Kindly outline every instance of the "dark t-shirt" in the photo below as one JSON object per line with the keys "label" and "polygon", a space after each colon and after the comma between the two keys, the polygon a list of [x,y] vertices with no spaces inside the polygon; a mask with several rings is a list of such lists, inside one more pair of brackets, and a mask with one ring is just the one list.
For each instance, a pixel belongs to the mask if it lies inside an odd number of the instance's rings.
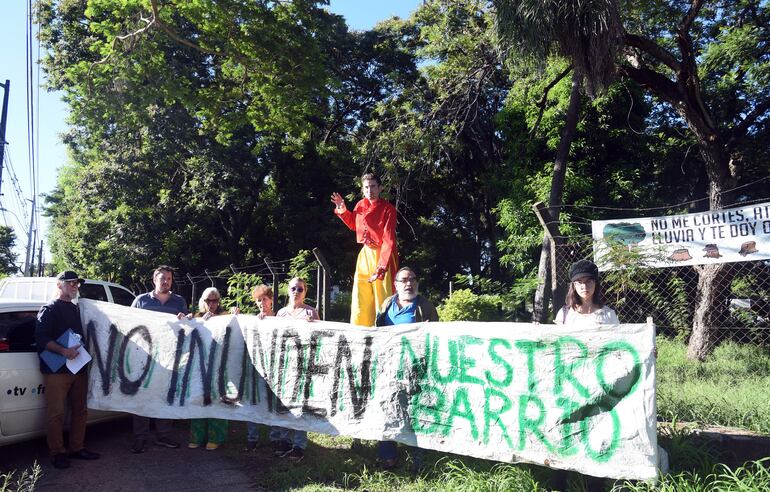
{"label": "dark t-shirt", "polygon": [[[85,346],[85,335],[82,326],[78,306],[72,302],[56,299],[43,306],[40,310],[37,316],[35,335],[36,347],[39,354],[46,349],[47,344],[51,341],[55,341],[65,332],[69,329],[78,334],[82,337],[83,341],[82,345]],[[45,374],[50,374],[54,373],[46,363],[41,359],[40,362],[40,371]],[[70,373],[65,364],[56,373]],[[80,370],[86,370],[87,365]]]}

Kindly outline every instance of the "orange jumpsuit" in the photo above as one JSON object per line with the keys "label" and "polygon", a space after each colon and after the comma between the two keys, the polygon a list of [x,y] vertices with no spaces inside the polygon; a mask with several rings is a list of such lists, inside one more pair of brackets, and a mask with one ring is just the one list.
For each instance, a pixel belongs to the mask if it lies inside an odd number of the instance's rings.
{"label": "orange jumpsuit", "polygon": [[[377,308],[394,292],[393,282],[397,268],[397,251],[395,234],[397,214],[395,207],[382,198],[372,202],[365,198],[357,203],[353,209],[340,212],[335,208],[334,212],[350,229],[356,232],[357,242],[363,245],[356,263],[351,304],[351,323],[363,326],[374,326]],[[367,280],[376,273],[384,274],[383,278],[370,283]]]}

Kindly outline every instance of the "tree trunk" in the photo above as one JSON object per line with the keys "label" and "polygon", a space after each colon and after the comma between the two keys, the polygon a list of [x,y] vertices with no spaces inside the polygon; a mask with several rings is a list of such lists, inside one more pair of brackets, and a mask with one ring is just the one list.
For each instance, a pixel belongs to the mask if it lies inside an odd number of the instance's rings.
{"label": "tree trunk", "polygon": [[551,259],[550,248],[555,248],[556,257],[560,254],[559,247],[562,243],[558,225],[570,148],[575,136],[580,112],[581,94],[580,96],[581,77],[573,70],[570,99],[555,158],[549,200],[548,215],[555,222],[552,226],[553,238],[549,239],[547,231],[542,246],[538,273],[539,285],[535,296],[533,314],[533,320],[544,322],[547,317],[548,295],[550,291],[554,316],[563,304],[566,284],[559,271],[555,271]]}
{"label": "tree trunk", "polygon": [[[699,275],[691,335],[688,344],[687,356],[692,359],[704,360],[715,346],[717,339],[716,328],[723,326],[726,319],[732,279],[735,274],[731,264],[718,264],[695,267]],[[709,178],[709,206],[711,210],[721,209],[731,204],[732,194],[728,190],[734,187],[735,179],[730,173],[729,164],[729,156],[717,139],[711,139],[711,142],[700,141],[701,154],[706,164],[706,171]]]}
{"label": "tree trunk", "polygon": [[[551,256],[558,258],[561,253],[562,238],[558,226],[570,149],[575,136],[580,113],[581,96],[580,92],[582,80],[577,71],[573,71],[569,103],[554,163],[554,169],[549,197],[549,207],[548,212],[555,224],[555,234],[552,238],[551,246],[554,250]],[[563,305],[568,281],[564,277],[562,269],[564,263],[557,261],[555,266],[551,261],[547,259],[550,265],[551,283],[551,297],[554,316]]]}
{"label": "tree trunk", "polygon": [[696,303],[693,319],[692,331],[688,345],[687,356],[692,359],[704,360],[714,347],[717,340],[716,328],[723,325],[730,289],[731,282],[734,275],[730,264],[705,265],[697,268],[699,273]]}
{"label": "tree trunk", "polygon": [[550,264],[550,252],[551,242],[546,234],[543,239],[538,271],[538,277],[539,281],[534,300],[532,321],[536,321],[540,323],[546,323],[548,315],[548,304],[550,300],[551,287]]}

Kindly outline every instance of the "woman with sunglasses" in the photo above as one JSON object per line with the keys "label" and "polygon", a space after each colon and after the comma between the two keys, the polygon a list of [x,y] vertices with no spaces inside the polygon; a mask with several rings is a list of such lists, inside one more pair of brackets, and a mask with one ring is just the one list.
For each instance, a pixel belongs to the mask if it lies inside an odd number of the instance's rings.
{"label": "woman with sunglasses", "polygon": [[[228,421],[223,419],[207,418],[202,419],[192,419],[190,426],[190,440],[187,448],[194,449],[199,448],[205,444],[205,449],[211,451],[215,450],[226,440],[228,425]],[[203,319],[204,321],[224,313],[220,304],[221,296],[218,290],[212,286],[203,291],[198,304],[198,312],[195,317]]]}
{"label": "woman with sunglasses", "polygon": [[290,279],[288,286],[288,301],[287,305],[279,310],[275,317],[287,317],[295,319],[303,319],[308,321],[319,320],[320,318],[316,309],[304,303],[304,301],[307,291],[307,287],[305,281],[298,277]]}
{"label": "woman with sunglasses", "polygon": [[[273,426],[269,437],[273,447],[274,456],[285,458],[298,462],[304,458],[304,451],[307,445],[307,431],[294,430]],[[319,320],[320,318],[316,309],[304,303],[307,290],[306,282],[297,276],[288,281],[288,305],[279,310],[275,317],[298,319],[308,321]]]}

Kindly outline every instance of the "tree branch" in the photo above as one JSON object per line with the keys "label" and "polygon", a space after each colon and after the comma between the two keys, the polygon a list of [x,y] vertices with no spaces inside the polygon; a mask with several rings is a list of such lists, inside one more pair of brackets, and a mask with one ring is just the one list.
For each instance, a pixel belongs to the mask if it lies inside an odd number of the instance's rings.
{"label": "tree branch", "polygon": [[730,151],[736,146],[738,142],[747,132],[752,125],[762,116],[770,110],[770,96],[755,106],[753,110],[737,125],[730,130],[728,139],[726,145],[727,150]]}
{"label": "tree branch", "polygon": [[688,32],[692,24],[699,13],[703,3],[703,0],[693,0],[690,9],[680,23],[678,30],[681,32]]}
{"label": "tree branch", "polygon": [[153,21],[170,37],[175,41],[180,44],[199,51],[206,54],[215,55],[222,55],[222,53],[204,48],[178,36],[172,28],[159,19],[159,11],[157,3],[157,0],[151,0],[151,6],[153,14]]}
{"label": "tree branch", "polygon": [[620,72],[651,92],[658,97],[672,105],[677,110],[681,102],[681,98],[677,89],[677,85],[668,78],[661,74],[644,66],[636,67],[628,65],[619,65]]}
{"label": "tree branch", "polygon": [[543,94],[540,100],[537,104],[539,110],[537,119],[532,129],[529,133],[529,138],[533,139],[536,133],[543,116],[549,91],[559,82],[567,76],[573,69],[573,65],[570,65],[548,84],[544,89]]}
{"label": "tree branch", "polygon": [[672,53],[658,45],[658,44],[644,37],[633,34],[626,33],[624,35],[624,40],[626,45],[637,48],[650,55],[673,70],[677,72],[680,70],[680,63]]}
{"label": "tree branch", "polygon": [[125,35],[117,36],[114,38],[110,49],[110,53],[98,61],[94,62],[90,65],[86,75],[88,81],[89,95],[93,89],[91,74],[94,68],[99,65],[107,63],[113,56],[118,42],[128,40],[133,41],[134,38],[148,30],[156,22],[156,18],[154,15],[149,19],[147,19],[142,16],[140,19],[145,22],[145,26]]}
{"label": "tree branch", "polygon": [[716,126],[703,100],[698,73],[695,49],[689,31],[702,6],[703,0],[693,0],[690,9],[682,20],[677,28],[677,42],[682,58],[680,69],[678,75],[678,81],[683,91],[699,109],[703,120],[708,126],[710,131],[716,131]]}

